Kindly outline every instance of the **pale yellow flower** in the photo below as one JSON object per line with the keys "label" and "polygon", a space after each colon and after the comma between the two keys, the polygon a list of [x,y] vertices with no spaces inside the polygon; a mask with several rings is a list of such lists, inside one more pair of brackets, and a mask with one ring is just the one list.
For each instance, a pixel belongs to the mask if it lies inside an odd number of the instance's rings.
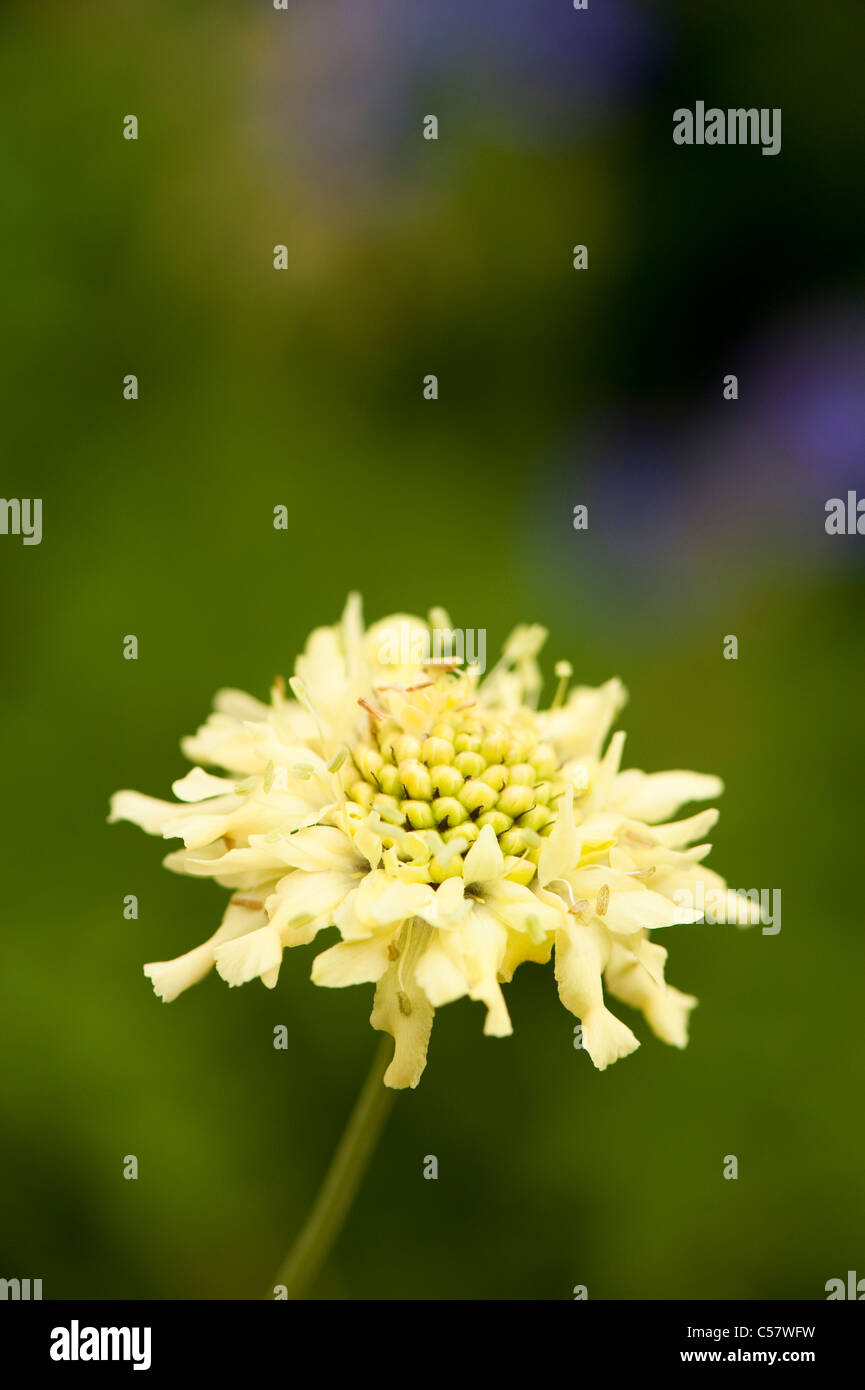
{"label": "pale yellow flower", "polygon": [[[257,978],[274,987],[285,948],[310,943],[322,929],[335,927],[341,938],[314,958],[311,978],[322,987],[374,983],[373,1027],[392,1034],[396,1050],[385,1080],[392,1087],[416,1086],[424,1067],[434,1010],[465,995],[485,1005],[485,1033],[503,1037],[512,1029],[502,987],[521,963],[554,960],[560,998],[581,1022],[583,1044],[599,1069],[637,1048],[637,1038],[606,1006],[604,992],[641,1011],[657,1036],[681,1048],[687,1041],[687,1016],[696,1000],[664,983],[665,949],[649,937],[657,929],[702,919],[704,912],[686,905],[701,891],[706,920],[756,921],[757,909],[701,865],[710,846],[700,842],[718,817],[714,810],[673,822],[678,806],[720,794],[720,780],[690,772],[645,773],[619,770],[625,735],[606,736],[626,697],[618,680],[564,694],[571,667],[561,662],[558,694],[547,711],[536,708],[541,682],[537,656],[546,634],[538,627],[518,628],[490,673],[430,659],[431,627],[410,615],[394,615],[364,632],[358,598],[351,597],[340,625],[313,631],[287,692],[278,680],[267,705],[237,691],[222,691],[206,724],[182,746],[196,767],[173,786],[178,802],[165,802],[124,790],[112,799],[111,820],[132,820],[148,832],[184,843],[164,861],[174,871],[214,879],[232,892],[221,926],[208,941],[174,960],[144,966],[158,995],[168,1002],[213,969],[232,987]],[[433,625],[451,627],[446,614],[434,609]]]}

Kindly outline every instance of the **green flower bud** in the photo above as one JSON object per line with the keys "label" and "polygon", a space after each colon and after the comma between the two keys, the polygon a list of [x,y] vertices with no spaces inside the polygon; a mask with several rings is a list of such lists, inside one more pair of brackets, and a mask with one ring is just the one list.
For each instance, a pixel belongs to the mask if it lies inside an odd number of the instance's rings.
{"label": "green flower bud", "polygon": [[470,812],[490,810],[496,804],[498,793],[483,780],[472,779],[465,782],[459,794],[459,799]]}
{"label": "green flower bud", "polygon": [[379,773],[384,765],[384,759],[378,750],[368,745],[364,745],[354,751],[353,756],[354,761],[361,775],[369,782],[377,782]]}
{"label": "green flower bud", "polygon": [[374,798],[373,807],[379,814],[383,820],[393,825],[402,825],[403,817],[400,803],[392,796],[380,794]]}
{"label": "green flower bud", "polygon": [[434,828],[436,822],[432,810],[428,801],[412,800],[402,802],[402,809],[410,824],[417,830]]}
{"label": "green flower bud", "polygon": [[433,794],[433,783],[430,773],[425,765],[417,760],[406,760],[399,763],[397,771],[401,782],[407,794],[411,797],[418,800],[430,800]]}
{"label": "green flower bud", "polygon": [[508,784],[509,776],[509,771],[506,765],[499,763],[495,763],[485,769],[481,776],[481,780],[498,792]]}
{"label": "green flower bud", "polygon": [[425,740],[422,746],[422,758],[428,767],[434,767],[438,765],[449,764],[453,761],[455,750],[451,742],[443,738],[431,736]]}
{"label": "green flower bud", "polygon": [[478,752],[466,750],[455,754],[454,765],[466,778],[479,777],[486,768],[485,760]]}
{"label": "green flower bud", "polygon": [[539,842],[539,835],[527,828],[513,827],[501,836],[499,841],[503,854],[509,854],[520,855],[537,847]]}
{"label": "green flower bud", "polygon": [[514,764],[509,767],[509,785],[523,785],[533,788],[537,779],[536,778],[535,770],[530,763],[522,762]]}
{"label": "green flower bud", "polygon": [[458,799],[451,797],[441,797],[432,802],[432,811],[437,823],[447,822],[448,826],[458,826],[468,819],[468,812]]}
{"label": "green flower bud", "polygon": [[441,720],[432,727],[431,734],[432,737],[439,738],[449,743],[453,746],[454,736],[454,724],[445,720]]}
{"label": "green flower bud", "polygon": [[497,808],[486,812],[478,818],[476,823],[479,829],[490,824],[497,838],[512,826],[512,818]]}
{"label": "green flower bud", "polygon": [[401,795],[403,790],[401,779],[397,768],[391,764],[384,764],[378,774],[378,782],[384,793],[391,797],[397,797]]}
{"label": "green flower bud", "polygon": [[510,785],[500,793],[498,800],[498,807],[507,814],[515,818],[530,810],[534,804],[533,787],[524,785]]}
{"label": "green flower bud", "polygon": [[443,766],[434,766],[431,770],[431,780],[434,787],[441,796],[455,796],[463,786],[464,779],[462,775],[455,767],[445,765]]}
{"label": "green flower bud", "polygon": [[529,756],[528,760],[534,768],[536,775],[539,780],[552,778],[559,765],[559,761],[551,745],[542,743],[537,745]]}
{"label": "green flower bud", "polygon": [[422,744],[418,739],[406,734],[401,734],[394,742],[393,747],[394,757],[398,763],[409,760],[420,760]]}
{"label": "green flower bud", "polygon": [[520,816],[517,823],[521,827],[526,827],[541,834],[546,827],[551,827],[556,819],[556,813],[541,805],[536,805],[526,813]]}
{"label": "green flower bud", "polygon": [[505,756],[510,741],[504,732],[495,732],[485,737],[480,750],[488,763],[493,764],[501,763]]}
{"label": "green flower bud", "polygon": [[446,829],[441,836],[445,843],[450,843],[455,839],[462,839],[467,847],[477,839],[479,832],[479,825],[469,820],[459,826]]}
{"label": "green flower bud", "polygon": [[403,731],[395,721],[387,720],[380,728],[377,735],[379,751],[386,760],[394,761],[394,746],[398,738],[403,737]]}
{"label": "green flower bud", "polygon": [[349,791],[349,795],[352,800],[359,804],[367,810],[371,808],[375,794],[375,788],[368,782],[358,780],[352,784]]}

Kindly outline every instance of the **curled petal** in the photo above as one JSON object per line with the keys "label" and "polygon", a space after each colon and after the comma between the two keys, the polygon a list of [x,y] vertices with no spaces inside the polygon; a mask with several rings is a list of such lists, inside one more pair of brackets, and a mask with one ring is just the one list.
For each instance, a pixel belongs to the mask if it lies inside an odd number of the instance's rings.
{"label": "curled petal", "polygon": [[213,968],[215,961],[215,951],[221,943],[225,943],[257,929],[266,919],[263,911],[239,906],[231,903],[225,912],[221,925],[209,940],[174,960],[150,963],[144,966],[144,973],[151,980],[156,994],[165,1002],[170,1002],[185,990],[202,979]]}
{"label": "curled petal", "polygon": [[605,1007],[601,1006],[587,1011],[581,1020],[584,1046],[596,1068],[600,1070],[629,1055],[639,1047],[639,1042],[630,1029]]}
{"label": "curled petal", "polygon": [[602,929],[570,922],[559,933],[556,942],[556,974],[561,1001],[581,1021],[584,1046],[599,1071],[635,1050],[640,1045],[629,1028],[609,1012],[603,1001],[602,974],[610,953]]}
{"label": "curled petal", "polygon": [[452,877],[441,884],[434,893],[433,901],[425,907],[420,915],[432,926],[445,929],[455,927],[469,915],[472,910],[472,903],[464,896],[464,882],[462,878]]}
{"label": "curled petal", "polygon": [[400,980],[397,963],[390,966],[378,982],[370,1021],[374,1029],[390,1033],[394,1040],[394,1056],[384,1076],[384,1084],[395,1089],[416,1088],[425,1067],[434,1013],[433,1007],[415,979],[409,974],[407,979]]}
{"label": "curled petal", "polygon": [[671,849],[679,849],[703,839],[717,822],[720,813],[715,809],[708,809],[680,821],[654,825],[652,832],[659,842]]}
{"label": "curled petal", "polygon": [[214,955],[217,972],[231,987],[239,986],[260,976],[269,987],[275,985],[283,949],[279,932],[269,924],[235,940],[217,946]]}
{"label": "curled petal", "polygon": [[636,962],[614,949],[605,977],[609,991],[628,1005],[641,1011],[655,1034],[664,1041],[679,1048],[685,1048],[688,1040],[688,1020],[690,1012],[697,1004],[697,999],[653,978]]}

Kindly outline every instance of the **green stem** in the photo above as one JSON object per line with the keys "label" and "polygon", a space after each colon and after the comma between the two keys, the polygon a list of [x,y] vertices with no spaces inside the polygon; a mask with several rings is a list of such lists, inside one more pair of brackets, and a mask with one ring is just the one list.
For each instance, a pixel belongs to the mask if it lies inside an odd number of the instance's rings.
{"label": "green stem", "polygon": [[[338,1235],[356,1194],[392,1106],[395,1092],[383,1085],[383,1076],[393,1056],[393,1040],[385,1034],[382,1038],[371,1067],[314,1204],[299,1235],[277,1275],[274,1286],[285,1285],[288,1300],[300,1299],[314,1279]],[[271,1290],[266,1297],[274,1297]]]}

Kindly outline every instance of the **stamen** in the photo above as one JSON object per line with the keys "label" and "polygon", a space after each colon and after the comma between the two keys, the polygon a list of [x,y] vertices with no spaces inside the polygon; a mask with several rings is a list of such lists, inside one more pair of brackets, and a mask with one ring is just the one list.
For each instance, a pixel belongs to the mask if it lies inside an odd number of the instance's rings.
{"label": "stamen", "polygon": [[554,671],[559,682],[553,699],[550,708],[555,709],[559,708],[564,700],[568,684],[573,672],[572,664],[565,660],[556,663]]}
{"label": "stamen", "polygon": [[314,712],[306,686],[301,678],[295,676],[289,679],[290,688],[298,701],[310,714],[314,714]]}
{"label": "stamen", "polygon": [[364,708],[372,720],[380,721],[385,719],[385,714],[374,706],[364,698],[360,697],[357,701],[358,705]]}
{"label": "stamen", "polygon": [[549,881],[548,886],[553,883],[562,883],[567,892],[572,908],[574,907],[575,901],[572,888],[568,881],[562,878],[554,878]]}
{"label": "stamen", "polygon": [[345,761],[348,755],[348,749],[343,745],[327,764],[327,771],[333,773],[339,770]]}

